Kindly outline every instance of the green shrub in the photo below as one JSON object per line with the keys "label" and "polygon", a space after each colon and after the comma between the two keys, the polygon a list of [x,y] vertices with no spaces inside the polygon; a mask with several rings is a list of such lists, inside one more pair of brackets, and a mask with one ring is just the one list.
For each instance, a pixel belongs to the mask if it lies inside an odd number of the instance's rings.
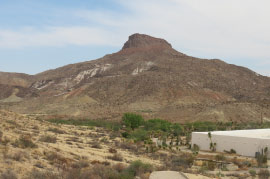
{"label": "green shrub", "polygon": [[120,130],[121,127],[117,125],[114,125],[112,128],[112,130],[116,132]]}
{"label": "green shrub", "polygon": [[183,129],[181,125],[177,124],[173,124],[172,127],[172,132],[174,136],[178,136],[182,134]]}
{"label": "green shrub", "polygon": [[125,113],[122,118],[122,120],[123,124],[127,127],[130,127],[133,131],[136,128],[141,127],[139,126],[143,125],[144,121],[143,117],[140,115],[135,114],[131,113]]}
{"label": "green shrub", "polygon": [[231,149],[230,152],[232,154],[236,154],[236,151],[233,149]]}
{"label": "green shrub", "polygon": [[127,138],[131,135],[127,132],[123,132],[122,135],[122,137]]}
{"label": "green shrub", "polygon": [[192,148],[192,150],[194,153],[198,153],[200,149],[200,147],[196,144],[194,144]]}
{"label": "green shrub", "polygon": [[259,167],[261,167],[265,164],[267,164],[267,156],[268,152],[264,153],[263,149],[261,152],[256,152],[255,155],[256,160]]}
{"label": "green shrub", "polygon": [[149,173],[153,171],[153,169],[152,165],[145,163],[141,162],[143,161],[137,160],[139,161],[135,161],[130,164],[130,166],[124,171],[127,172],[129,175],[134,176],[138,176],[144,173],[148,173],[149,171]]}
{"label": "green shrub", "polygon": [[208,131],[212,131],[216,130],[217,127],[216,123],[207,121],[201,122],[202,121],[197,121],[193,123],[194,130],[197,131],[205,132]]}
{"label": "green shrub", "polygon": [[250,170],[249,171],[249,172],[252,177],[256,176],[256,171],[252,169]]}
{"label": "green shrub", "polygon": [[134,139],[135,142],[148,140],[149,138],[148,132],[142,129],[138,129],[134,131],[130,134],[129,138]]}
{"label": "green shrub", "polygon": [[169,132],[171,128],[171,123],[165,120],[157,119],[151,119],[145,122],[145,129],[148,130],[156,131],[160,130],[164,132]]}

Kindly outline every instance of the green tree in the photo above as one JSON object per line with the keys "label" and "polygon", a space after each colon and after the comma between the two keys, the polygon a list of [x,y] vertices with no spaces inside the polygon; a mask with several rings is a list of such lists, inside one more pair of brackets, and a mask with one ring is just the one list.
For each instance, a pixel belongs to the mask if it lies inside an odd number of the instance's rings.
{"label": "green tree", "polygon": [[151,119],[147,121],[146,121],[144,125],[145,125],[145,129],[147,130],[151,130],[156,131],[160,130],[164,132],[169,132],[171,127],[171,123],[165,120],[157,119]]}
{"label": "green tree", "polygon": [[173,135],[178,137],[182,132],[183,130],[182,126],[181,126],[178,124],[174,124],[173,123],[172,128]]}
{"label": "green tree", "polygon": [[132,113],[125,113],[122,118],[122,120],[124,124],[126,127],[130,127],[133,131],[136,127],[137,128],[142,125],[143,125],[144,121],[143,117],[140,115],[139,115]]}

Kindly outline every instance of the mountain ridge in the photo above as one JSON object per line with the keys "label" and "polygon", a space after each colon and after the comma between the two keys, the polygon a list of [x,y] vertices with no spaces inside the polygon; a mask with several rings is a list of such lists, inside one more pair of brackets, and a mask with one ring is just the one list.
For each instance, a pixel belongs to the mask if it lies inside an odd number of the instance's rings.
{"label": "mountain ridge", "polygon": [[[9,108],[17,112],[27,113],[64,114],[75,116],[87,116],[91,118],[119,119],[123,112],[136,112],[152,118],[161,118],[178,121],[189,120],[254,120],[260,117],[260,100],[269,101],[270,97],[270,78],[258,74],[246,68],[233,65],[217,59],[210,60],[197,58],[189,56],[177,51],[165,40],[142,34],[135,34],[130,36],[128,40],[120,51],[110,54],[98,59],[64,66],[56,69],[50,70],[31,76],[20,77],[28,82],[20,86],[29,92],[22,97],[22,101],[15,103],[9,103]],[[13,78],[5,84],[0,84],[12,86],[17,89]],[[269,111],[264,114],[270,117]],[[6,103],[2,102],[1,106],[5,106]],[[6,99],[7,94],[0,101]],[[269,120],[266,116],[264,120]]]}

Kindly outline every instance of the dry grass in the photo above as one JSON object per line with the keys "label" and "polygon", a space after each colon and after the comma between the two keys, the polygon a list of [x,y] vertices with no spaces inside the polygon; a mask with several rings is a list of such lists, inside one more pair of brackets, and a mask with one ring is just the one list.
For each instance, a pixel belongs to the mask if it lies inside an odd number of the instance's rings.
{"label": "dry grass", "polygon": [[57,138],[54,136],[48,135],[44,135],[40,137],[39,141],[43,142],[52,143],[56,143],[57,142]]}
{"label": "dry grass", "polygon": [[0,175],[0,179],[17,179],[18,178],[16,174],[14,174],[16,173],[9,169],[7,170]]}
{"label": "dry grass", "polygon": [[47,130],[48,131],[58,134],[65,134],[66,132],[62,130],[57,128],[52,128],[52,127]]}
{"label": "dry grass", "polygon": [[[9,112],[5,117],[1,117],[1,110],[0,113],[0,130],[3,134],[0,146],[1,155],[0,160],[0,172],[7,174],[6,170],[8,166],[12,166],[14,173],[17,173],[19,178],[22,176],[28,176],[28,178],[53,178],[58,179],[59,175],[63,179],[73,178],[85,179],[82,177],[102,178],[108,178],[117,179],[123,176],[127,179],[135,177],[128,172],[127,167],[133,161],[139,160],[156,165],[161,165],[160,161],[146,155],[138,155],[138,151],[142,150],[141,144],[135,144],[130,142],[124,141],[120,138],[116,138],[110,139],[110,132],[101,128],[92,128],[92,129],[75,126],[70,126],[62,125],[60,126],[32,118],[20,118],[19,121],[17,116]],[[142,178],[149,172],[144,172],[136,171]],[[10,122],[5,122],[7,118]],[[37,134],[36,130],[40,131]],[[8,142],[3,143],[4,140]],[[15,125],[20,127],[14,127]]]}
{"label": "dry grass", "polygon": [[72,164],[72,168],[84,168],[89,167],[90,162],[86,160],[81,160]]}
{"label": "dry grass", "polygon": [[26,159],[29,159],[30,158],[28,154],[24,151],[18,151],[9,156],[9,158],[14,160],[17,161],[22,162]]}
{"label": "dry grass", "polygon": [[99,142],[92,142],[91,145],[92,148],[101,149],[102,149],[102,147]]}
{"label": "dry grass", "polygon": [[116,161],[123,161],[123,156],[121,154],[115,153],[114,155],[106,157],[109,159]]}
{"label": "dry grass", "polygon": [[259,178],[260,179],[269,179],[270,175],[270,174],[269,170],[265,169],[261,169],[258,174]]}
{"label": "dry grass", "polygon": [[109,151],[111,153],[117,153],[117,150],[112,148],[110,148]]}
{"label": "dry grass", "polygon": [[3,132],[0,130],[0,143],[2,143]]}
{"label": "dry grass", "polygon": [[61,177],[61,175],[57,173],[53,173],[52,171],[42,171],[35,169],[32,170],[32,171],[28,173],[26,178],[33,179],[60,179]]}
{"label": "dry grass", "polygon": [[30,135],[22,135],[12,144],[16,147],[19,147],[24,149],[25,148],[36,148],[37,146],[38,145],[34,144]]}

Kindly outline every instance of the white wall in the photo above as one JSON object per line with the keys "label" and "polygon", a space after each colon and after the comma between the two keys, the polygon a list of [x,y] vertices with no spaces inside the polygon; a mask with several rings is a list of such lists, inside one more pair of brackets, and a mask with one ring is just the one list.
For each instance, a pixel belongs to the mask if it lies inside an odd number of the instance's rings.
{"label": "white wall", "polygon": [[[229,151],[233,148],[235,150],[237,154],[244,156],[255,157],[255,153],[260,151],[266,147],[268,147],[269,150],[270,148],[270,139],[251,138],[245,137],[233,136],[219,135],[211,133],[213,143],[217,143],[216,148],[218,152],[224,152],[224,150]],[[197,144],[200,148],[200,150],[210,150],[210,142],[211,142],[208,136],[208,133],[193,132],[192,135],[192,145]]]}

